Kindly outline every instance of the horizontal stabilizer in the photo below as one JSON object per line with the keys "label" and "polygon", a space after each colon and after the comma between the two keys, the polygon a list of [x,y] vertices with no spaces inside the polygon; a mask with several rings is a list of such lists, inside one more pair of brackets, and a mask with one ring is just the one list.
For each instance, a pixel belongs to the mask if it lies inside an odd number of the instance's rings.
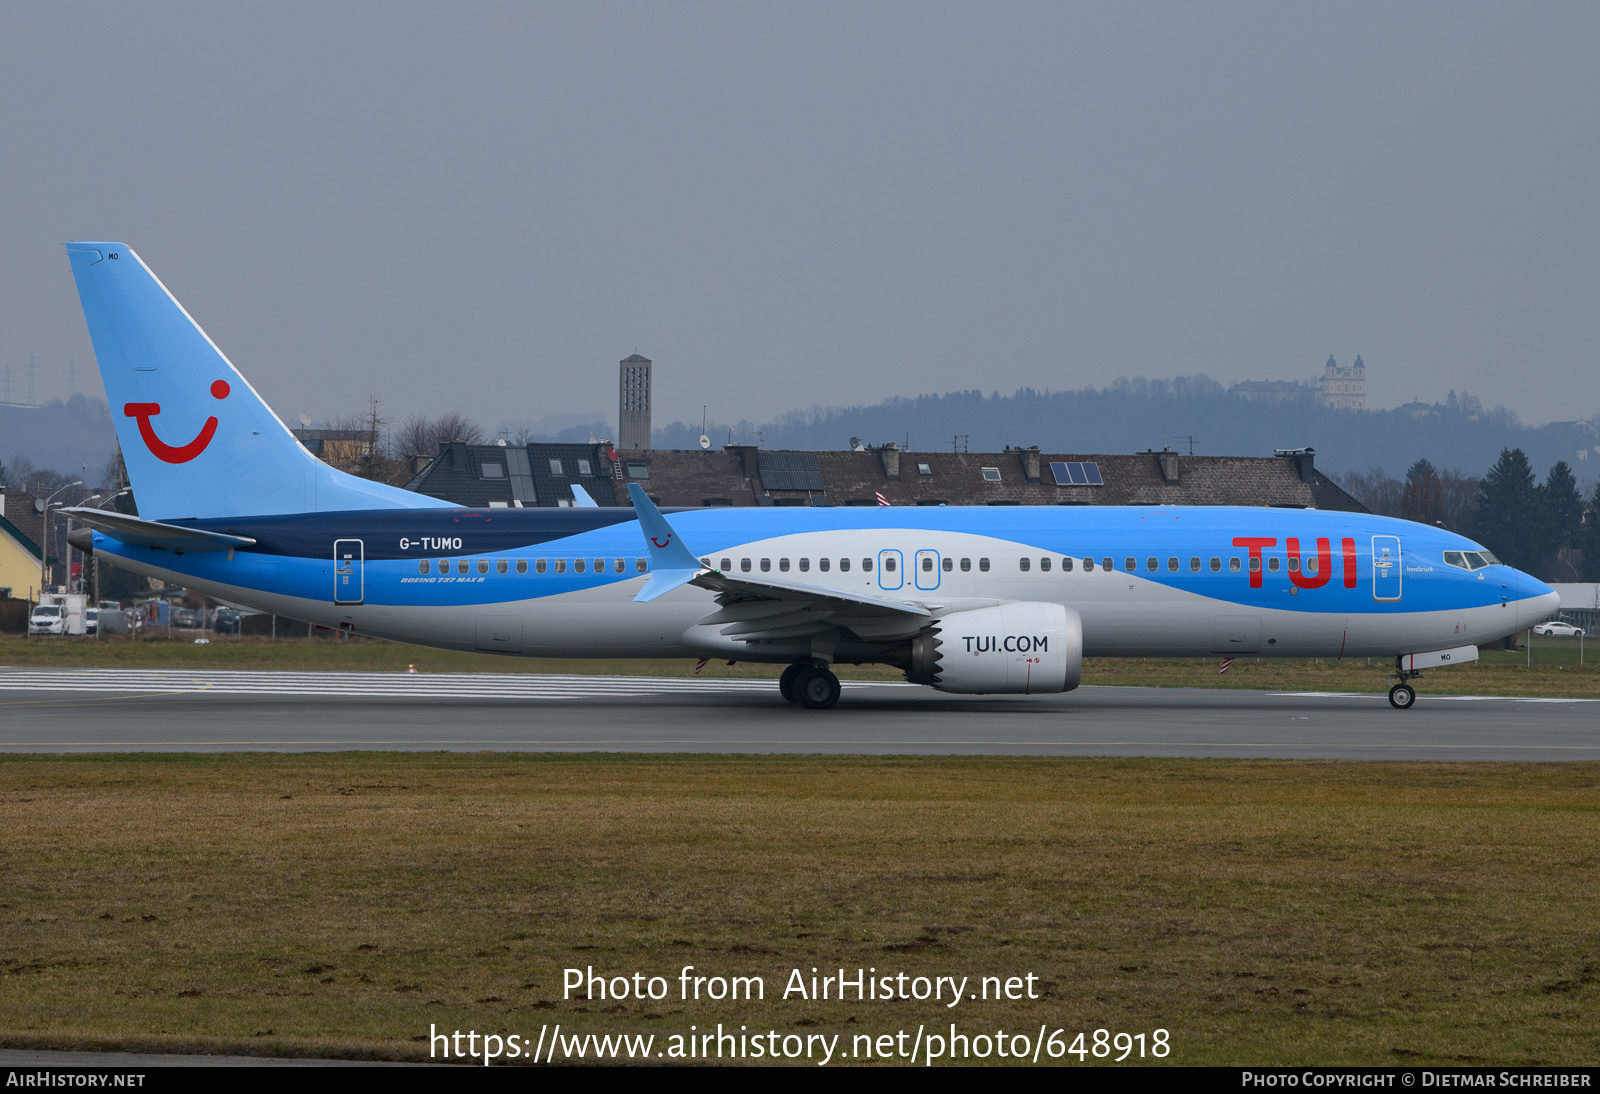
{"label": "horizontal stabilizer", "polygon": [[209,552],[230,550],[256,545],[256,539],[152,521],[91,508],[65,508],[57,511],[124,544],[186,552]]}

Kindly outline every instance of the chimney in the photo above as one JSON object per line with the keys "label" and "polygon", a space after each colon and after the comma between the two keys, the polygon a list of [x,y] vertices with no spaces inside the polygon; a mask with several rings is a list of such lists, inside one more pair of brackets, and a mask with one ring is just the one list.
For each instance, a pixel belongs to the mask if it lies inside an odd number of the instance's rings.
{"label": "chimney", "polygon": [[1168,447],[1161,452],[1157,454],[1163,480],[1166,485],[1175,486],[1179,484],[1179,457],[1177,452]]}
{"label": "chimney", "polygon": [[1018,447],[1007,450],[1016,452],[1021,462],[1025,475],[1028,484],[1037,484],[1041,481],[1040,470],[1040,450],[1038,444],[1027,448]]}
{"label": "chimney", "polygon": [[1275,454],[1279,456],[1292,457],[1299,479],[1304,483],[1312,483],[1315,477],[1314,462],[1314,448],[1306,447],[1295,449],[1275,449]]}
{"label": "chimney", "polygon": [[896,483],[900,481],[900,452],[898,444],[894,442],[889,442],[878,450],[882,463],[886,481]]}
{"label": "chimney", "polygon": [[741,476],[745,479],[756,479],[759,475],[759,445],[726,445],[724,450],[739,457]]}
{"label": "chimney", "polygon": [[450,441],[445,445],[451,457],[453,470],[459,472],[468,471],[468,458],[467,443],[460,441]]}

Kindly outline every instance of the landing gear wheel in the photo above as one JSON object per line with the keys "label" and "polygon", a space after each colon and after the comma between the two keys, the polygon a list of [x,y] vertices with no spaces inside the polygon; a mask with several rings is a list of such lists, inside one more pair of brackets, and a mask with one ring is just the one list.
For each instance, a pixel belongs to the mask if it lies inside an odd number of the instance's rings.
{"label": "landing gear wheel", "polygon": [[805,666],[794,682],[794,693],[799,703],[809,709],[826,709],[832,707],[837,701],[840,695],[840,683],[829,669]]}
{"label": "landing gear wheel", "polygon": [[1391,688],[1389,694],[1389,700],[1392,706],[1400,710],[1408,709],[1414,704],[1416,696],[1414,689],[1406,683],[1398,683]]}
{"label": "landing gear wheel", "polygon": [[798,663],[788,666],[780,676],[779,685],[780,693],[785,700],[794,703],[799,701],[795,688],[796,681],[800,673],[812,667],[804,663]]}

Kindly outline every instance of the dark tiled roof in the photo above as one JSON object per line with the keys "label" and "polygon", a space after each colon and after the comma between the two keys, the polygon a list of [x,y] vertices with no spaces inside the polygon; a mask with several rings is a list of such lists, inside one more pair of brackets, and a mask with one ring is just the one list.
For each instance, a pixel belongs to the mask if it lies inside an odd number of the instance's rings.
{"label": "dark tiled roof", "polygon": [[30,544],[37,555],[43,542],[45,526],[44,516],[34,511],[35,496],[28,493],[13,492],[5,494],[4,519]]}
{"label": "dark tiled roof", "polygon": [[[1169,453],[1121,454],[1049,453],[1015,450],[998,453],[901,452],[879,449],[801,453],[764,452],[747,445],[717,450],[655,450],[624,455],[620,464],[643,463],[649,469],[644,491],[663,506],[795,504],[810,505],[874,504],[880,491],[893,505],[937,504],[964,505],[1218,505],[1279,506],[1364,511],[1360,503],[1314,469],[1306,457],[1188,456]],[[566,483],[581,482],[601,505],[629,505],[623,468],[610,463],[603,445],[527,445],[538,492],[537,505],[554,505],[569,496]],[[489,500],[510,501],[510,485],[504,480],[484,480],[476,472],[482,453],[506,452],[496,446],[465,446],[464,456],[445,452],[407,487],[466,505],[486,505]],[[1053,462],[1093,462],[1098,464],[1104,486],[1057,486],[1049,466]],[[762,485],[784,482],[768,468],[811,465],[814,459],[823,489],[771,489]],[[591,458],[595,476],[576,476],[576,459]],[[1169,483],[1161,470],[1163,457],[1177,465],[1176,481]],[[547,465],[550,458],[563,459],[564,476],[552,476]],[[891,481],[885,469],[898,457],[898,481]],[[983,478],[984,467],[998,469],[998,482]],[[809,474],[794,484],[815,485]],[[1030,463],[1039,473],[1030,482]],[[1299,466],[1310,472],[1303,481]],[[455,469],[465,459],[467,470]]]}

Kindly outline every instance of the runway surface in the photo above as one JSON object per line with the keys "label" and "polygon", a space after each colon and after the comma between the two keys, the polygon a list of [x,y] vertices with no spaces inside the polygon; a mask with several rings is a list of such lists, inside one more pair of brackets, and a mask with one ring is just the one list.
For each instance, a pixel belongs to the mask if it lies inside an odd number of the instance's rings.
{"label": "runway surface", "polygon": [[907,684],[846,682],[839,705],[828,711],[805,711],[782,701],[773,682],[690,678],[528,675],[0,669],[0,752],[442,750],[1195,756],[1372,759],[1600,760],[1600,703],[1592,700],[1512,699],[1421,694],[1413,710],[1393,711],[1383,694],[1087,687],[1058,696],[954,696]]}

